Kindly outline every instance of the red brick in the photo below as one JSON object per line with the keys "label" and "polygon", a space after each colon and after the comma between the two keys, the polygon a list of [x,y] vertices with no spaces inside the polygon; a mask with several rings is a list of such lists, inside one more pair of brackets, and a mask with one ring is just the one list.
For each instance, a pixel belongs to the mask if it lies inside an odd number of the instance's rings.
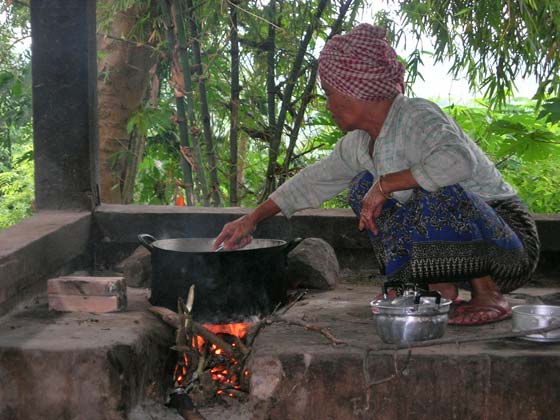
{"label": "red brick", "polygon": [[126,300],[119,299],[117,296],[87,296],[73,295],[49,294],[48,297],[49,309],[62,312],[79,312],[102,313],[122,311],[126,309]]}
{"label": "red brick", "polygon": [[123,277],[104,277],[82,276],[64,276],[48,280],[48,294],[74,295],[89,296],[121,296],[126,294],[126,286]]}

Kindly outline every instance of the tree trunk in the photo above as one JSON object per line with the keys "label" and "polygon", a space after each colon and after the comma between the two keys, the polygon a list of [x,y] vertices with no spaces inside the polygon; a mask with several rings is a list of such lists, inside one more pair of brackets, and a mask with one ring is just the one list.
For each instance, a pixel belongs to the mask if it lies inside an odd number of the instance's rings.
{"label": "tree trunk", "polygon": [[[241,187],[245,185],[245,169],[247,165],[247,156],[249,145],[249,140],[248,136],[241,131],[239,138],[238,150],[237,171],[237,186]],[[242,201],[245,194],[238,194],[238,202]]]}
{"label": "tree trunk", "polygon": [[[267,75],[266,79],[267,95],[267,104],[268,122],[267,139],[269,146],[269,162],[265,180],[265,186],[260,201],[265,201],[274,188],[275,183],[274,180],[275,166],[271,159],[273,145],[273,140],[276,130],[276,91],[275,76],[276,30],[274,23],[276,18],[276,0],[271,0],[269,6],[268,21],[269,19],[268,34],[266,43],[267,49]],[[274,157],[274,162],[276,161],[276,157]]]}
{"label": "tree trunk", "polygon": [[200,144],[200,130],[196,124],[196,119],[194,109],[194,103],[192,83],[192,78],[187,44],[186,33],[183,22],[183,14],[179,2],[179,5],[177,0],[171,2],[171,8],[177,34],[177,45],[173,52],[178,55],[182,73],[186,102],[188,124],[190,131],[195,158],[195,170],[201,192],[202,202],[204,206],[209,206],[209,195],[205,167]]}
{"label": "tree trunk", "polygon": [[[125,177],[131,175],[131,171],[126,169],[129,159],[128,152],[138,147],[131,145],[131,137],[127,130],[127,124],[132,114],[140,108],[149,83],[149,70],[156,61],[157,57],[154,50],[145,45],[139,45],[114,38],[126,38],[138,20],[146,12],[142,8],[133,7],[116,14],[110,30],[112,38],[102,36],[98,37],[98,51],[103,52],[103,57],[98,63],[98,85],[99,139],[99,190],[101,201],[107,203],[124,203],[124,195]],[[109,3],[109,0],[99,0]]]}
{"label": "tree trunk", "polygon": [[261,201],[263,201],[273,192],[276,187],[276,170],[278,165],[277,161],[286,116],[288,109],[292,104],[292,96],[294,88],[300,73],[303,62],[304,56],[307,51],[308,46],[314,31],[319,27],[321,16],[327,4],[328,0],[320,0],[315,13],[298,48],[290,74],[289,74],[283,94],[281,107],[276,122],[274,133],[271,138],[269,149],[269,159],[266,177],[266,182]]}
{"label": "tree trunk", "polygon": [[192,40],[193,55],[194,55],[195,72],[198,77],[199,101],[200,101],[204,135],[205,139],[207,160],[208,164],[212,191],[212,197],[213,205],[217,207],[220,203],[219,186],[216,161],[213,143],[207,95],[203,72],[198,25],[196,21],[193,0],[186,0],[187,12],[190,25],[190,36]]}
{"label": "tree trunk", "polygon": [[239,53],[238,30],[238,24],[237,7],[231,3],[230,8],[230,32],[231,54],[231,105],[230,132],[230,155],[229,178],[229,202],[230,206],[238,206],[238,200],[237,191],[238,181],[237,165],[238,159],[238,133],[239,111],[239,96],[240,92],[239,77]]}
{"label": "tree trunk", "polygon": [[[318,61],[314,60],[311,64],[311,72],[300,101],[300,105],[290,134],[289,145],[288,145],[280,179],[281,184],[288,176],[290,166],[293,156],[294,150],[307,106],[313,97],[312,93],[315,86],[318,69]],[[353,0],[346,0],[340,7],[337,19],[331,29],[331,32],[327,39],[328,40],[339,33],[347,12]],[[358,9],[355,7],[354,12]]]}
{"label": "tree trunk", "polygon": [[123,176],[122,201],[123,204],[130,204],[133,200],[134,187],[137,173],[144,151],[146,142],[146,138],[139,134],[136,130],[131,133],[130,149],[127,154],[127,161],[125,165]]}
{"label": "tree trunk", "polygon": [[[176,39],[173,22],[171,14],[171,9],[168,0],[161,0],[160,4],[164,18],[164,22],[166,27],[167,40],[172,59],[172,72],[171,82],[175,84],[174,93],[175,91],[175,99],[177,110],[176,118],[179,129],[180,142],[187,152],[191,150],[189,138],[184,99],[184,87],[181,88],[182,79],[179,75],[180,71],[176,53]],[[181,165],[183,173],[183,181],[185,188],[187,205],[192,206],[194,203],[192,169],[192,162],[187,162],[185,158],[189,156],[184,156],[181,160]],[[173,70],[175,68],[175,73]]]}

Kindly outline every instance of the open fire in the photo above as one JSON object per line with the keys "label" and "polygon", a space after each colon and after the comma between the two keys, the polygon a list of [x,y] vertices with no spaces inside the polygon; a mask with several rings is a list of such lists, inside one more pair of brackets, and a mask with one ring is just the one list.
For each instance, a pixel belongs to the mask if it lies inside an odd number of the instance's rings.
{"label": "open fire", "polygon": [[189,342],[177,349],[183,351],[173,372],[174,386],[191,395],[192,400],[207,400],[214,396],[241,397],[245,396],[248,390],[247,381],[249,374],[248,370],[244,369],[244,363],[249,351],[244,341],[251,323],[233,323],[229,324],[201,324],[196,332],[206,331],[202,334],[194,334]]}
{"label": "open fire", "polygon": [[191,313],[194,297],[194,286],[190,287],[186,303],[179,297],[178,302],[178,311],[174,312],[165,307],[152,306],[149,310],[161,317],[162,320],[176,328],[176,344],[172,348],[178,353],[178,359],[173,371],[173,386],[168,405],[175,408],[183,418],[194,419],[202,418],[197,411],[196,406],[204,406],[215,401],[227,401],[246,400],[249,392],[249,371],[244,367],[250,353],[250,347],[257,333],[263,325],[262,321],[255,318],[248,322],[237,322],[222,324],[202,324],[193,319]]}

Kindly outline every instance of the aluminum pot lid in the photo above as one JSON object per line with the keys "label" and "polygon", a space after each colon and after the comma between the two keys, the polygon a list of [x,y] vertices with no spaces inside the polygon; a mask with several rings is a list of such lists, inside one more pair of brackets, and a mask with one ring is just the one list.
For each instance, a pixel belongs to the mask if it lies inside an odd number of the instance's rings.
{"label": "aluminum pot lid", "polygon": [[432,315],[443,314],[448,312],[450,308],[451,300],[442,297],[439,303],[437,303],[437,298],[433,296],[420,296],[418,297],[419,293],[406,291],[403,295],[395,298],[385,298],[372,301],[370,304],[373,313],[380,314]]}
{"label": "aluminum pot lid", "polygon": [[[153,246],[162,250],[193,253],[211,253],[215,252],[211,248],[215,238],[175,238],[173,239],[161,239],[153,242]],[[253,241],[241,249],[229,251],[220,251],[223,252],[236,252],[279,247],[286,245],[287,242],[283,240],[269,239],[253,239]]]}

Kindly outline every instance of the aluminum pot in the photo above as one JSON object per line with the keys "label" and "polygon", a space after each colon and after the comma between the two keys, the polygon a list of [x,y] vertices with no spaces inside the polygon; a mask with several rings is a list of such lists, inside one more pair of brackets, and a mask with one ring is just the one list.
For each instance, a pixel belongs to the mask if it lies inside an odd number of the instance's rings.
{"label": "aluminum pot", "polygon": [[[560,326],[560,306],[545,305],[539,304],[530,304],[526,305],[520,305],[512,307],[512,317],[513,331],[517,332],[548,327],[556,324]],[[544,342],[556,342],[560,341],[560,329],[538,334],[532,334],[520,337],[519,338],[531,341]]]}
{"label": "aluminum pot", "polygon": [[279,305],[287,301],[287,288],[286,273],[288,252],[301,242],[301,238],[295,239],[289,242],[272,239],[254,239],[249,245],[239,250],[214,252],[211,248],[214,238],[195,238],[157,239],[149,234],[140,234],[138,238],[141,244],[150,251],[152,268],[151,296],[150,301],[153,305],[163,306],[176,311],[178,298],[186,299],[190,286],[195,284],[195,294],[192,314],[197,321],[211,323],[224,323],[242,321],[253,315],[269,314]]}
{"label": "aluminum pot", "polygon": [[447,325],[451,300],[442,298],[440,293],[420,291],[415,288],[404,288],[403,294],[391,299],[387,294],[387,285],[384,285],[383,298],[375,300],[370,303],[376,326],[377,333],[385,343],[394,344],[402,344],[439,338],[444,335]]}

